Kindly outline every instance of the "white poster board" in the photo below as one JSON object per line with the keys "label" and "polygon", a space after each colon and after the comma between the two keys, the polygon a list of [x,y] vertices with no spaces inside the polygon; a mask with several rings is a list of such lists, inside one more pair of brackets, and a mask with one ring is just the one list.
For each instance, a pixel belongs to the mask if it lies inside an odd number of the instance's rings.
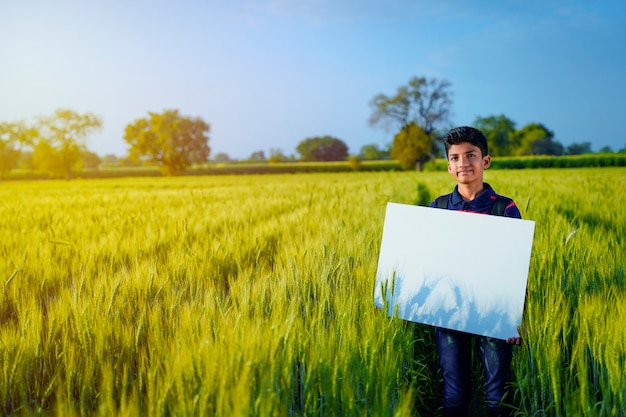
{"label": "white poster board", "polygon": [[534,221],[393,203],[387,203],[374,295],[375,305],[384,309],[386,304],[388,315],[406,320],[502,339],[517,336],[517,327],[521,322],[535,225]]}

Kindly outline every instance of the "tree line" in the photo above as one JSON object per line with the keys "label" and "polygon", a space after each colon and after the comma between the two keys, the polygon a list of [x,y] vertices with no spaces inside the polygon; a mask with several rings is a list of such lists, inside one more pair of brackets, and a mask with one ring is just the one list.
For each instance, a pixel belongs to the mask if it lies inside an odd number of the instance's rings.
{"label": "tree line", "polygon": [[[370,103],[372,111],[369,123],[373,126],[393,127],[396,132],[389,150],[391,158],[398,160],[404,169],[416,168],[421,170],[423,163],[443,154],[443,146],[441,140],[446,131],[452,127],[449,118],[452,101],[450,88],[451,84],[447,80],[427,79],[423,77],[412,77],[406,86],[399,87],[396,92],[390,95],[380,94],[374,97]],[[590,142],[574,143],[566,147],[554,139],[554,132],[541,123],[530,123],[517,130],[515,121],[502,114],[477,117],[472,125],[481,130],[487,138],[491,156],[558,155],[578,155],[592,152]],[[609,147],[603,147],[600,152],[613,152]],[[618,152],[626,152],[626,146]]]}
{"label": "tree line", "polygon": [[[16,168],[25,168],[37,173],[47,173],[53,176],[63,176],[68,179],[72,179],[72,173],[85,167],[96,168],[102,163],[102,159],[96,154],[88,150],[86,142],[89,135],[101,128],[103,119],[89,112],[83,114],[67,109],[58,109],[50,116],[38,118],[31,124],[21,121],[0,123],[0,176],[6,177],[10,171]],[[161,113],[149,112],[147,117],[137,119],[125,127],[124,139],[129,146],[128,160],[130,165],[135,164],[144,165],[149,164],[158,166],[164,175],[178,175],[191,165],[207,161],[210,153],[208,130],[211,126],[200,118],[183,116],[176,110],[166,110]]]}
{"label": "tree line", "polygon": [[[442,137],[452,125],[449,121],[452,103],[451,83],[445,80],[414,77],[390,95],[379,93],[370,101],[371,113],[369,122],[372,127],[394,131],[393,141],[382,148],[373,143],[362,146],[358,154],[350,155],[347,144],[340,139],[329,135],[308,137],[295,146],[299,157],[293,155],[287,156],[279,149],[271,149],[268,158],[263,151],[254,151],[248,160],[276,162],[297,161],[339,161],[348,159],[377,160],[393,159],[398,161],[403,169],[422,169],[424,163],[443,155]],[[0,177],[6,177],[14,168],[24,168],[70,179],[74,171],[84,168],[97,168],[104,161],[87,148],[87,137],[102,127],[102,119],[92,113],[81,114],[69,109],[58,109],[53,115],[38,118],[32,123],[18,122],[0,122]],[[210,125],[201,118],[185,116],[174,109],[160,113],[148,112],[148,117],[138,118],[125,127],[124,140],[128,146],[128,157],[121,158],[125,165],[157,165],[164,175],[179,175],[192,165],[208,162],[210,157],[209,137]],[[565,146],[554,139],[554,132],[541,123],[534,122],[517,129],[516,123],[504,114],[476,118],[472,124],[487,136],[491,156],[556,155],[576,155],[591,153],[591,142],[575,143]],[[212,160],[227,163],[230,159],[226,153],[218,153]],[[120,162],[116,156],[108,155],[104,160]],[[614,152],[608,147],[603,147],[600,152]],[[618,152],[626,153],[626,146]]]}

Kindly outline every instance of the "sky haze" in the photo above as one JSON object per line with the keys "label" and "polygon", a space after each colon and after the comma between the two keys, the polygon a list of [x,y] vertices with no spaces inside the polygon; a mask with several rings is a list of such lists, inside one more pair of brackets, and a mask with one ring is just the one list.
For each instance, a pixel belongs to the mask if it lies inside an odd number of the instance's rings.
{"label": "sky haze", "polygon": [[373,143],[382,147],[391,142],[395,132],[369,126],[370,100],[379,93],[392,94],[414,76],[449,80],[453,97],[451,125],[471,125],[476,117],[503,114],[516,122],[518,128],[532,122],[543,123],[563,145],[591,141],[594,152],[607,145],[616,151],[626,146],[620,123],[626,95],[626,1],[593,1],[465,2],[320,0],[149,1],[0,1],[0,121],[33,120],[37,117],[50,115],[58,108],[94,113],[103,119],[103,129],[89,138],[88,148],[100,154],[126,155],[128,147],[123,139],[125,125],[154,112],[178,108],[183,115],[202,118],[211,125],[210,138],[211,155],[224,151],[233,158],[246,158],[256,151],[278,149],[287,155],[294,154],[298,143],[308,137],[330,135],[345,141],[353,155],[364,145]]}

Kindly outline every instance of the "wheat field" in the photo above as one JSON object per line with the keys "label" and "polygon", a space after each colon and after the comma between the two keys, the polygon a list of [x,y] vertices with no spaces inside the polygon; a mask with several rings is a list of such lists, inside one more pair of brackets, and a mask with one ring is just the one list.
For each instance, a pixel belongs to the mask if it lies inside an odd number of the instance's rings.
{"label": "wheat field", "polygon": [[[60,415],[67,416],[410,416],[439,414],[441,382],[431,328],[387,317],[373,307],[373,291],[386,203],[424,204],[454,187],[447,172],[355,172],[326,174],[113,179],[0,183],[0,414],[10,416]],[[625,252],[626,201],[624,168],[552,170],[487,171],[485,179],[500,193],[515,198],[524,218],[536,220],[521,346],[515,348],[513,397],[519,416],[626,416],[626,338],[622,319],[626,314]],[[474,413],[481,414],[480,391],[477,387]],[[475,367],[475,380],[480,385],[480,367]]]}

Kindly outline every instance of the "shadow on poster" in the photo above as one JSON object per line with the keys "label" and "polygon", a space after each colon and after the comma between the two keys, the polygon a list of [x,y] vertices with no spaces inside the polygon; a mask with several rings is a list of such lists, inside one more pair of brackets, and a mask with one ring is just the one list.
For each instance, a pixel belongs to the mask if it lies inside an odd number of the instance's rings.
{"label": "shadow on poster", "polygon": [[388,203],[386,212],[374,293],[375,305],[387,310],[388,315],[410,321],[502,339],[517,335],[517,327],[521,322],[535,225],[534,221],[393,203]]}

